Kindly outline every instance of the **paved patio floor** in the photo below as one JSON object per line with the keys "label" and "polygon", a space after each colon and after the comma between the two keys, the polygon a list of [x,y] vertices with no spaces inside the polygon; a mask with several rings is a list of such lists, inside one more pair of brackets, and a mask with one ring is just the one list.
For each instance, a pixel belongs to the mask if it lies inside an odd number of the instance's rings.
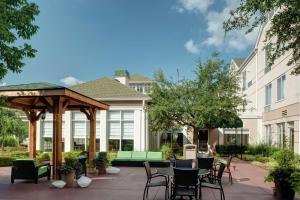
{"label": "paved patio floor", "polygon": [[[18,180],[16,180],[15,184],[10,184],[10,168],[4,167],[0,169],[0,200],[46,200],[50,199],[61,200],[75,200],[79,199],[86,200],[141,200],[146,178],[144,168],[130,168],[122,167],[120,174],[116,175],[96,176],[92,178],[93,180],[92,184],[87,188],[75,188],[55,189],[50,187],[51,181],[47,181],[46,179],[40,179],[39,184]],[[272,184],[264,182],[264,178],[267,172],[268,171],[252,165],[246,162],[234,159],[232,163],[234,181],[233,185],[229,184],[227,174],[224,175],[223,182],[226,200],[269,200],[274,199],[272,192]],[[154,200],[164,200],[164,189],[155,188],[149,190],[149,199]],[[208,199],[212,200],[216,199],[220,199],[220,192],[207,189],[203,189],[203,200]]]}

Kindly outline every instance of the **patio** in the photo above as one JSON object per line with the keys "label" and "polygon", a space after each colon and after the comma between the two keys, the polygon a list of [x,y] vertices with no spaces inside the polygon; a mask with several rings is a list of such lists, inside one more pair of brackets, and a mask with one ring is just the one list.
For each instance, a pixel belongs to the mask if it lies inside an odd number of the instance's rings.
{"label": "patio", "polygon": [[[0,169],[0,199],[16,200],[19,199],[25,200],[44,199],[54,199],[58,200],[63,199],[74,199],[72,200],[88,198],[90,200],[96,199],[99,200],[112,200],[116,199],[133,200],[141,200],[146,178],[145,172],[144,168],[134,168],[122,167],[119,175],[95,176],[91,185],[87,188],[82,189],[78,188],[55,189],[49,188],[50,182],[45,179],[40,179],[38,184],[28,183],[18,180],[14,184],[10,184],[10,167],[4,167]],[[246,200],[251,199],[262,200],[275,199],[272,194],[272,183],[264,183],[264,178],[267,172],[268,171],[252,165],[247,162],[234,159],[231,166],[236,168],[233,171],[234,184],[231,185],[228,181],[227,173],[224,175],[223,180],[226,200]],[[164,196],[163,189],[157,188],[152,188],[149,192],[149,199],[154,200],[163,200]],[[219,199],[220,197],[219,192],[207,189],[203,189],[203,199]]]}

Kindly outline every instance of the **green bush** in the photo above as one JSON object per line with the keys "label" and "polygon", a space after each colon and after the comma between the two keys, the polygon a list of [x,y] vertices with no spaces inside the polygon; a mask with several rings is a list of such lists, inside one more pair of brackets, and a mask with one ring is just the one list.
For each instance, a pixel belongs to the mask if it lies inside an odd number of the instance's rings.
{"label": "green bush", "polygon": [[270,156],[276,151],[278,151],[278,148],[273,147],[265,144],[260,144],[258,145],[250,145],[249,144],[247,153],[251,155],[255,155]]}
{"label": "green bush", "polygon": [[18,147],[19,145],[19,144],[16,138],[12,136],[8,136],[0,139],[0,144],[4,146],[5,147]]}
{"label": "green bush", "polygon": [[12,161],[16,159],[15,158],[8,156],[6,156],[0,155],[0,167],[12,166],[10,165],[12,165]]}
{"label": "green bush", "polygon": [[171,146],[169,143],[164,143],[166,144],[163,144],[160,151],[161,151],[163,155],[163,159],[167,160],[171,158],[170,157],[173,153]]}
{"label": "green bush", "polygon": [[38,154],[36,158],[37,162],[40,163],[43,161],[50,161],[51,160],[51,156],[49,152],[45,152]]}
{"label": "green bush", "polygon": [[216,151],[218,154],[225,155],[244,154],[247,149],[247,146],[246,145],[230,144],[226,144],[224,145],[216,145]]}

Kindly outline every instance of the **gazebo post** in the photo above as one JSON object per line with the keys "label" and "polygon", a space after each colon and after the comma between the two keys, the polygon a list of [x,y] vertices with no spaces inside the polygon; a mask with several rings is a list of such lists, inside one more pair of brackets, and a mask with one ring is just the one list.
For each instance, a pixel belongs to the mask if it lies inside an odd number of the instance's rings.
{"label": "gazebo post", "polygon": [[29,130],[30,128],[29,133],[29,157],[32,158],[32,159],[36,157],[36,123],[37,125],[36,120],[31,120],[30,118],[29,123]]}
{"label": "gazebo post", "polygon": [[33,159],[34,158],[36,157],[36,127],[37,121],[40,117],[41,115],[41,111],[37,116],[37,112],[35,110],[31,110],[23,109],[26,115],[28,120],[29,120],[29,157]]}
{"label": "gazebo post", "polygon": [[95,108],[91,108],[90,111],[90,131],[89,148],[89,166],[93,166],[93,160],[95,159],[96,149],[96,117],[96,112]]}
{"label": "gazebo post", "polygon": [[59,177],[58,170],[57,172],[58,167],[60,167],[62,163],[62,98],[60,97],[53,97],[53,148],[52,152],[53,156],[52,161],[53,159],[53,178],[57,180]]}

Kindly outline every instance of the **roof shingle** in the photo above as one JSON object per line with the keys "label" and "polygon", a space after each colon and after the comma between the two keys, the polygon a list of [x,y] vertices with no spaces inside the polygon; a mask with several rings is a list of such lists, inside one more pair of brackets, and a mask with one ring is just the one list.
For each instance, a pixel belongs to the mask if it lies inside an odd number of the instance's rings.
{"label": "roof shingle", "polygon": [[146,99],[150,98],[146,95],[136,91],[126,86],[115,80],[113,80],[107,77],[102,78],[80,84],[70,87],[70,89],[96,99],[103,99],[107,100],[112,99]]}

